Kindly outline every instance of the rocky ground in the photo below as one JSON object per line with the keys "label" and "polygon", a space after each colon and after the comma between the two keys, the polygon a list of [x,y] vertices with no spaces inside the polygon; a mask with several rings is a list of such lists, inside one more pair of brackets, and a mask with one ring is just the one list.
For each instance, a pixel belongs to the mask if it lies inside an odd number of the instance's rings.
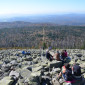
{"label": "rocky ground", "polygon": [[[57,74],[61,71],[60,67],[62,66],[62,62],[60,61],[53,60],[51,63],[50,61],[46,59],[45,54],[46,51],[41,50],[37,49],[39,50],[31,49],[32,50],[24,49],[22,50],[18,49],[9,49],[7,50],[0,50],[0,85],[47,85],[45,84],[50,85],[59,85],[59,82],[57,82]],[[68,55],[69,56],[70,56],[72,60],[71,61],[70,63],[72,66],[74,62],[75,64],[75,62],[79,64],[80,65],[82,69],[81,68],[82,72],[82,77],[83,75],[85,79],[85,50],[75,49],[67,49]],[[32,52],[31,53],[31,55],[26,55],[26,56],[23,54],[22,53],[23,50],[29,52],[28,51]],[[55,50],[51,50],[51,52],[53,55],[56,51]],[[59,50],[61,52],[62,50],[63,49]]]}

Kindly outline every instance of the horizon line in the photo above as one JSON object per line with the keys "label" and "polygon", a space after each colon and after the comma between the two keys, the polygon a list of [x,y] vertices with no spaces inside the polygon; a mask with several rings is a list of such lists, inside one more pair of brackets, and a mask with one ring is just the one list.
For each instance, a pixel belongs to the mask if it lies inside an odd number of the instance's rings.
{"label": "horizon line", "polygon": [[3,17],[1,18],[6,17],[6,18],[9,17],[13,17],[26,16],[38,16],[42,15],[40,16],[45,15],[66,15],[75,14],[73,15],[78,14],[85,14],[85,13],[45,13],[47,14],[43,13],[45,14],[4,14],[2,15],[1,13],[0,17]]}

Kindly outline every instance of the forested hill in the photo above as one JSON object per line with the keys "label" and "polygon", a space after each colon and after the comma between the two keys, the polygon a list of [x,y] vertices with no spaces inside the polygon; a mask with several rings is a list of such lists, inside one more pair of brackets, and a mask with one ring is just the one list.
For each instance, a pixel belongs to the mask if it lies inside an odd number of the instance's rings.
{"label": "forested hill", "polygon": [[22,28],[32,26],[32,27],[35,26],[39,26],[50,25],[48,26],[52,25],[50,26],[54,25],[53,26],[57,24],[47,23],[34,23],[21,21],[16,21],[14,22],[0,22],[0,29],[5,28]]}
{"label": "forested hill", "polygon": [[35,24],[31,23],[19,22],[14,22],[9,23],[5,23],[5,24],[0,23],[0,47],[23,47],[38,48],[42,47],[43,43],[43,28],[45,29],[44,38],[45,36],[44,46],[47,47],[52,46],[54,48],[85,48],[85,26],[60,26],[53,24],[37,24],[39,23]]}

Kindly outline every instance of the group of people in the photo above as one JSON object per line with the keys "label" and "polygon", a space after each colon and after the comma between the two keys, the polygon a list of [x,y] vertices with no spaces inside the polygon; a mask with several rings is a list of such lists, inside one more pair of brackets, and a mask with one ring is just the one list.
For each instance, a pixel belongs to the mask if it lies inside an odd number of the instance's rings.
{"label": "group of people", "polygon": [[[50,54],[49,50],[46,51],[46,58],[51,61],[53,60],[56,59],[57,61],[62,61],[63,64],[66,63],[68,61],[69,62],[71,61],[71,58],[70,57],[68,57],[67,52],[66,50],[62,50],[62,52],[61,53],[58,51],[54,54],[54,56]],[[54,57],[55,56],[55,58]],[[67,61],[66,61],[67,60]],[[68,61],[69,60],[69,61]]]}
{"label": "group of people", "polygon": [[[71,59],[72,58],[68,57],[67,52],[66,50],[62,50],[61,54],[58,50],[55,54],[55,58],[57,61],[62,61],[62,64],[61,71],[58,76],[57,78],[61,85],[62,85],[62,83],[66,82],[66,85],[84,85],[83,79],[81,75],[81,68],[78,64],[74,63],[73,66],[70,66],[69,61],[70,63]],[[47,51],[46,52],[46,58],[51,61],[54,59],[54,57],[50,54],[49,50]]]}
{"label": "group of people", "polygon": [[77,64],[75,64],[77,63],[73,64],[72,68],[69,63],[65,63],[62,67],[62,69],[58,76],[58,79],[61,84],[64,82],[66,82],[66,85],[84,85],[84,81],[82,76],[81,75],[81,67]]}

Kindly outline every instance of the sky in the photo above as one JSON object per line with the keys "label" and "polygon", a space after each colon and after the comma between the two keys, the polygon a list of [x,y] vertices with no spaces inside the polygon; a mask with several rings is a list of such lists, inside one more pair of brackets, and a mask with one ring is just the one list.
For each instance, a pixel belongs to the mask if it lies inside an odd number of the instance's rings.
{"label": "sky", "polygon": [[16,15],[28,15],[43,14],[58,14],[73,13],[85,13],[85,0],[0,0],[0,16],[4,16],[13,15],[11,16]]}

